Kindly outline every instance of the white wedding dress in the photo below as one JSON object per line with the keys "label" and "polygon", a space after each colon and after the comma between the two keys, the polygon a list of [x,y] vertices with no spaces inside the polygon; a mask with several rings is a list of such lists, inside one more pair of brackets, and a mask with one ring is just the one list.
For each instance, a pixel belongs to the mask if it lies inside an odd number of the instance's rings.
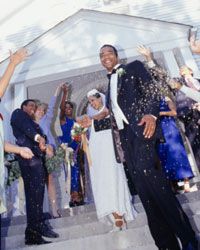
{"label": "white wedding dress", "polygon": [[95,204],[98,218],[100,219],[115,212],[116,212],[120,215],[123,215],[126,221],[133,220],[136,214],[136,213],[131,202],[131,197],[127,183],[123,165],[116,162],[111,129],[102,130],[96,133],[92,124],[91,129],[89,143],[90,154],[91,154],[92,165],[90,168],[90,172],[91,182]]}

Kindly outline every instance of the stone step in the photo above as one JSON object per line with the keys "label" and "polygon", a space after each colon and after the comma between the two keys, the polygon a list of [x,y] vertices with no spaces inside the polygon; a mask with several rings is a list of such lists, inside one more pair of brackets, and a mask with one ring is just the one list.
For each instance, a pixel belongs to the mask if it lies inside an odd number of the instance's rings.
{"label": "stone step", "polygon": [[[93,212],[96,211],[95,206],[94,204],[87,204],[89,205],[80,206],[72,208],[62,209],[61,211],[62,217],[72,217],[78,215],[84,215],[87,213]],[[24,224],[26,224],[26,217],[25,215],[21,215],[21,216],[10,217],[2,218],[2,221],[1,226],[4,227],[15,225]],[[49,219],[51,218],[50,214],[44,213],[45,218]]]}
{"label": "stone step", "polygon": [[[55,220],[54,219],[55,223],[51,223],[51,225],[56,232],[60,231],[65,230],[67,236],[68,233],[72,239],[78,235],[82,236],[82,228],[84,227],[88,230],[90,230],[92,226],[96,228],[96,233],[102,233],[101,229],[102,223],[108,226],[108,232],[110,229],[111,224],[110,220],[106,219],[102,222],[101,222],[97,219],[96,214],[93,214],[93,217],[81,218],[82,219],[76,218],[74,219],[74,223],[69,223],[68,218],[64,218],[67,220],[65,220],[62,218]],[[10,240],[12,241],[15,236],[19,236],[18,239],[21,237],[22,238],[24,237],[25,225],[16,225],[18,226],[14,226],[7,228],[2,228],[2,238],[8,238],[7,242],[8,241]],[[133,228],[140,227],[144,225],[147,225],[147,221],[146,214],[144,213],[139,213],[135,219],[135,220],[131,221],[127,223],[128,227],[129,228]],[[107,231],[106,227],[104,231]],[[93,231],[91,231],[92,235]],[[100,225],[100,227],[97,226]],[[75,232],[75,234],[72,233]]]}
{"label": "stone step", "polygon": [[[200,196],[194,192],[195,193],[190,193],[182,195],[179,195],[178,198],[182,204],[182,206],[187,214],[189,215],[187,216],[191,216],[194,214],[199,214],[200,212]],[[95,211],[96,211],[94,203],[89,205],[81,206],[73,208],[64,209],[61,211],[62,217],[62,218],[66,218],[66,217],[70,218],[69,220],[73,222],[75,220],[72,218],[78,216],[79,218],[83,217],[83,218],[91,216],[94,216]],[[26,224],[26,216],[16,216],[18,217],[4,218],[2,220],[2,228],[7,227],[5,228],[10,227],[14,225]],[[138,197],[137,196],[134,202],[134,206],[136,210],[140,213],[140,212],[144,212],[144,209]],[[60,219],[56,219],[56,220],[51,220],[51,222],[54,226],[55,221],[57,225],[57,221],[61,221]]]}
{"label": "stone step", "polygon": [[102,250],[112,250],[116,249],[118,250],[125,249],[132,246],[136,247],[136,248],[149,245],[153,245],[153,240],[150,234],[148,226],[143,226],[143,227],[128,229],[123,231],[104,233],[105,234],[94,235],[86,237],[80,237],[76,239],[58,241],[57,243],[54,239],[54,242],[45,246],[39,245],[41,246],[29,246],[29,247],[21,245],[16,248],[16,245],[12,245],[11,248],[5,248],[10,249],[33,250],[37,249],[38,250],[42,250],[46,249],[51,250],[55,249],[64,250]]}
{"label": "stone step", "polygon": [[[53,219],[49,220],[51,226],[56,229],[59,228],[67,227],[82,224],[93,222],[98,222],[97,216],[96,214],[95,207],[93,206],[89,206],[85,208],[81,208],[71,209],[70,216],[67,212],[65,216],[63,213],[63,217],[57,219]],[[196,231],[199,231],[200,223],[199,224],[200,205],[200,201],[195,201],[191,203],[187,203],[183,204],[183,207],[188,216],[192,218],[191,221]],[[25,226],[26,226],[25,222],[22,224],[16,224],[16,220],[14,224],[14,225],[9,226],[5,224],[4,225],[1,229],[1,236],[4,237],[15,236],[13,235],[23,234],[25,230]],[[146,216],[144,215],[144,211],[143,207],[141,203],[136,203],[135,206],[136,208],[139,213],[137,218],[134,222],[134,225],[138,226],[143,225],[146,223]],[[198,215],[194,217],[193,216],[193,215]]]}
{"label": "stone step", "polygon": [[[91,204],[87,205],[71,208],[61,210],[62,216],[65,217],[69,216],[69,217],[80,214],[84,214],[93,211],[95,211],[95,206],[94,204]],[[181,203],[182,204],[192,203],[196,201],[200,201],[200,190],[194,192],[181,194],[177,195],[177,197]],[[2,218],[2,227],[6,226],[10,225],[8,226],[19,224],[25,224],[26,222],[26,216],[22,215],[23,216],[18,216],[12,217]],[[143,208],[140,200],[138,196],[134,196],[134,204],[137,210],[138,209],[139,211],[143,211]]]}
{"label": "stone step", "polygon": [[[81,238],[90,237],[109,233],[112,229],[112,225],[109,223],[105,221],[105,222],[94,221],[86,223],[82,224],[70,225],[65,225],[65,227],[59,227],[55,228],[55,231],[60,234],[60,237],[54,240],[54,242],[66,241],[71,240],[77,239],[78,240]],[[7,237],[3,237],[1,238],[2,244],[2,249],[11,249],[20,248],[24,246],[24,230],[18,234]],[[129,230],[148,227],[147,224],[147,219],[145,213],[139,213],[136,219],[135,220],[128,223],[128,230],[125,230],[128,232]],[[190,220],[192,225],[196,232],[196,233],[200,233],[200,215],[195,215],[191,217],[190,216]]]}
{"label": "stone step", "polygon": [[158,250],[157,246],[154,244],[147,244],[149,245],[137,246],[136,247],[132,246],[127,248],[121,249],[113,249],[116,250]]}

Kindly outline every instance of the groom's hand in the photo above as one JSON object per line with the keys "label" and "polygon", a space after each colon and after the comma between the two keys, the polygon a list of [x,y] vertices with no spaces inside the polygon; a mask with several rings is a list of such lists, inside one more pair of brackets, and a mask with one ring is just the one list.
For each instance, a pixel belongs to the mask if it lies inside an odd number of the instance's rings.
{"label": "groom's hand", "polygon": [[151,138],[153,135],[155,131],[156,127],[156,117],[155,117],[151,115],[144,115],[140,122],[137,124],[140,126],[145,125],[144,129],[143,134],[145,138]]}

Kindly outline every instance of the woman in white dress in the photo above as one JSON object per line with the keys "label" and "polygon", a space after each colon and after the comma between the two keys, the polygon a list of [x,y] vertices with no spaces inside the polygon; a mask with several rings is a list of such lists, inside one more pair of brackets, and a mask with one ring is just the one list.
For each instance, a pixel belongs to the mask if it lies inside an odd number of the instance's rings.
{"label": "woman in white dress", "polygon": [[[112,136],[111,129],[102,130],[97,132],[95,132],[92,122],[89,143],[89,148],[91,156],[92,165],[90,168],[90,172],[92,189],[98,217],[100,219],[106,216],[110,217],[114,223],[114,226],[120,229],[126,225],[126,221],[133,220],[136,214],[136,213],[131,202],[131,196],[128,187],[123,165],[116,162],[113,141]],[[91,118],[95,118],[95,116],[100,114],[104,110],[105,106],[103,105],[102,96],[103,94],[94,89],[87,93],[87,97],[90,105],[89,109],[93,108],[97,112],[92,112],[93,114]]]}

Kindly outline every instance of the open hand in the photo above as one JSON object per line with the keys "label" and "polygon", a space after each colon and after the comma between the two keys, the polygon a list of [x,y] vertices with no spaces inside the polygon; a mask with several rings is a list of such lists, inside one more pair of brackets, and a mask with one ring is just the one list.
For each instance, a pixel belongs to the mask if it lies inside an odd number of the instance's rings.
{"label": "open hand", "polygon": [[20,156],[26,159],[30,159],[35,155],[33,153],[29,148],[25,147],[20,147],[20,151],[19,152]]}
{"label": "open hand", "polygon": [[83,128],[87,128],[91,126],[92,124],[92,119],[89,119],[91,118],[87,115],[85,115],[79,119],[78,117],[76,120]]}
{"label": "open hand", "polygon": [[28,55],[28,52],[26,48],[22,48],[18,50],[14,53],[13,54],[11,50],[9,51],[10,53],[10,63],[14,64],[14,66],[16,66],[26,59]]}
{"label": "open hand", "polygon": [[153,135],[155,131],[156,127],[156,118],[154,116],[150,115],[144,115],[143,117],[138,124],[140,126],[145,125],[145,127],[143,133],[144,137],[147,138],[151,138]]}
{"label": "open hand", "polygon": [[139,45],[138,47],[137,45],[137,51],[142,55],[146,57],[147,61],[151,61],[152,59],[151,51],[150,48],[148,48],[143,45]]}

